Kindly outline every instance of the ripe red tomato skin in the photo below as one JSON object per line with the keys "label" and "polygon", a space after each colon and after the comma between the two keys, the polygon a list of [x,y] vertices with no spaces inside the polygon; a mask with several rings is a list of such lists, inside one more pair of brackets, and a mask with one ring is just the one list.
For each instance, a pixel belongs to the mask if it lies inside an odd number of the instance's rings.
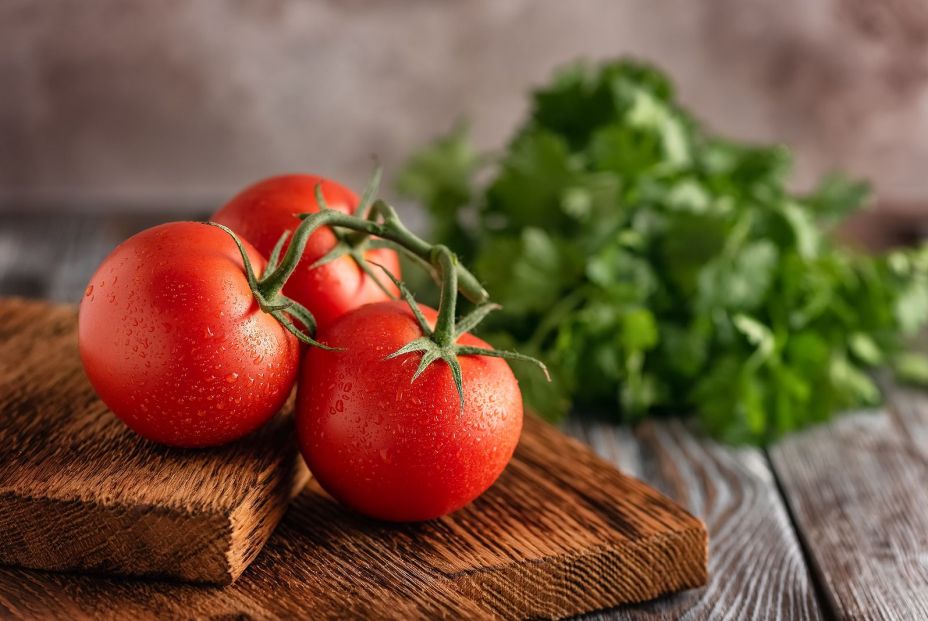
{"label": "ripe red tomato skin", "polygon": [[[297,396],[297,430],[301,450],[310,470],[325,490],[348,507],[374,518],[391,521],[421,521],[445,515],[473,501],[497,479],[513,455],[521,431],[523,415],[521,395],[511,369],[503,359],[480,356],[459,356],[464,379],[465,409],[461,414],[458,397],[446,362],[433,362],[415,382],[409,382],[422,357],[415,353],[384,361],[384,357],[422,334],[408,308],[401,302],[382,302],[361,307],[341,318],[318,335],[326,344],[348,348],[343,353],[310,348],[305,352]],[[487,347],[482,340],[465,333],[459,343]],[[435,311],[422,307],[429,321],[434,321]]]}
{"label": "ripe red tomato skin", "polygon": [[[272,317],[260,310],[248,287],[240,254],[228,233],[203,223],[175,222],[150,228],[126,240],[107,257],[91,279],[80,305],[78,334],[80,354],[88,378],[103,402],[129,427],[145,438],[176,447],[197,447],[221,445],[249,434],[280,410],[292,389],[299,361],[299,342]],[[245,244],[254,269],[262,269],[265,261],[256,250]]]}
{"label": "ripe red tomato skin", "polygon": [[[250,242],[267,258],[284,231],[293,231],[301,222],[293,214],[319,212],[315,197],[316,186],[320,184],[328,207],[347,213],[353,213],[360,199],[349,189],[319,176],[292,174],[273,177],[259,182],[245,189],[212,216],[212,221],[225,225]],[[312,270],[308,267],[334,246],[336,240],[330,229],[325,228],[317,231],[310,237],[300,263],[283,290],[284,294],[301,303],[312,312],[319,326],[327,325],[346,312],[364,304],[389,299],[374,281],[362,271],[350,257],[343,257]],[[375,249],[365,252],[366,258],[385,267],[398,277],[400,273],[399,258],[392,249]],[[398,289],[386,278],[381,280],[395,295]]]}

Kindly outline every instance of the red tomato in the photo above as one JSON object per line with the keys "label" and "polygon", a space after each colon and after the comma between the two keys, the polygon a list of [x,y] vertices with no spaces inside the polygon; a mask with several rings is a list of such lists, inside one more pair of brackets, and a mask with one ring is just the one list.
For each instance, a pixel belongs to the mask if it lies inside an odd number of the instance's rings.
{"label": "red tomato", "polygon": [[[126,240],[105,259],[86,288],[79,315],[79,351],[89,380],[105,404],[134,431],[151,440],[174,446],[195,447],[218,445],[240,438],[264,423],[280,409],[293,388],[299,360],[299,342],[272,317],[259,309],[247,283],[240,253],[228,233],[203,223],[179,222],[152,227]],[[248,243],[244,244],[256,272],[262,271],[266,261]]]}
{"label": "red tomato", "polygon": [[[212,221],[225,225],[252,244],[267,258],[284,231],[292,232],[301,222],[294,214],[319,212],[315,196],[316,185],[320,184],[328,207],[352,214],[358,205],[359,199],[352,191],[332,181],[314,175],[285,175],[264,180],[244,190],[212,216]],[[351,257],[345,256],[315,269],[308,269],[315,261],[326,254],[337,242],[329,227],[323,227],[309,238],[302,260],[284,288],[282,293],[303,305],[312,312],[319,326],[327,325],[346,312],[363,304],[390,299],[375,281],[362,271]],[[400,272],[398,255],[391,249],[367,250],[364,256],[371,261],[381,264],[399,278]],[[396,294],[396,287],[385,277],[380,281]]]}
{"label": "red tomato", "polygon": [[[366,515],[390,521],[413,521],[431,519],[455,510],[474,500],[496,480],[512,456],[522,428],[522,398],[511,369],[503,359],[481,356],[460,356],[465,399],[463,413],[449,367],[443,360],[431,364],[413,383],[409,383],[422,357],[417,352],[384,361],[384,357],[423,334],[407,305],[397,301],[366,305],[342,317],[318,335],[326,344],[347,349],[341,352],[310,348],[306,351],[297,396],[297,429],[301,449],[308,466],[323,488],[344,504]],[[465,333],[459,340],[459,344],[488,347],[482,340]],[[431,325],[435,320],[435,310],[421,308]]]}

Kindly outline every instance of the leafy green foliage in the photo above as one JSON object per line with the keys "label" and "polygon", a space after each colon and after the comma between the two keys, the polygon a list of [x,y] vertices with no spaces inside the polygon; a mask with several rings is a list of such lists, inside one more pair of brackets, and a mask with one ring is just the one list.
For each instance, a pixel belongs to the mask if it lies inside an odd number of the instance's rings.
{"label": "leafy green foliage", "polygon": [[866,185],[833,175],[807,196],[788,191],[789,153],[783,148],[739,144],[710,134],[676,103],[670,82],[653,67],[620,60],[600,66],[576,65],[557,74],[552,83],[534,94],[531,114],[504,153],[494,158],[478,154],[461,127],[413,157],[401,177],[400,190],[422,202],[433,216],[434,235],[461,252],[504,309],[487,320],[486,338],[543,359],[551,368],[554,384],[539,382],[530,369],[516,368],[528,405],[555,419],[571,407],[614,410],[627,421],[661,413],[695,413],[708,431],[728,440],[763,442],[847,408],[876,403],[880,392],[866,371],[889,364],[906,380],[928,381],[928,359],[902,351],[902,340],[917,331],[928,316],[928,249],[894,252],[881,258],[857,255],[832,243],[826,232],[866,202]]}

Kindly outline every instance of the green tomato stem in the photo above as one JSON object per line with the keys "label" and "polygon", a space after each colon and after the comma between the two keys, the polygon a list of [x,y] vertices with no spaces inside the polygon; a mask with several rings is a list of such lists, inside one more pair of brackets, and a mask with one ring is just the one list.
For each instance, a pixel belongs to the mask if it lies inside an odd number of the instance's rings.
{"label": "green tomato stem", "polygon": [[[291,243],[277,268],[258,283],[263,295],[270,298],[281,289],[295,268],[302,254],[309,236],[319,228],[325,226],[345,228],[391,241],[415,256],[433,265],[433,245],[420,238],[406,228],[399,219],[394,209],[381,200],[376,200],[372,206],[368,219],[361,218],[330,209],[325,209],[316,213],[299,215],[304,220],[294,232]],[[487,302],[489,296],[474,275],[460,264],[456,264],[455,269],[460,290],[467,299],[475,303]]]}
{"label": "green tomato stem", "polygon": [[[428,262],[433,264],[433,252],[435,247],[408,230],[399,218],[392,206],[379,199],[373,203],[370,212],[370,218],[383,217],[382,234],[372,233],[378,237],[397,243],[412,254]],[[455,260],[455,270],[458,283],[454,290],[460,289],[461,293],[470,301],[477,304],[485,302],[489,299],[489,295],[472,273]]]}
{"label": "green tomato stem", "polygon": [[[264,299],[271,300],[277,297],[287,281],[294,271],[302,258],[305,247],[311,234],[317,228],[307,220],[303,220],[294,232],[290,243],[279,264],[271,272],[266,274],[257,284],[258,291]],[[276,252],[279,254],[279,247]]]}
{"label": "green tomato stem", "polygon": [[455,340],[456,304],[458,285],[457,261],[455,256],[445,245],[437,245],[432,250],[432,263],[437,265],[440,270],[441,280],[440,300],[437,319],[432,338],[440,347],[450,347]]}
{"label": "green tomato stem", "polygon": [[[261,284],[264,280],[258,280],[245,248],[240,239],[232,230],[225,226],[214,222],[208,222],[207,224],[221,229],[231,237],[240,253],[247,281],[253,296],[262,311],[268,313],[299,340],[307,344],[329,350],[338,349],[327,346],[313,339],[316,327],[315,319],[308,309],[295,301],[280,294],[279,289],[274,290],[262,291]],[[269,265],[276,263],[281,248],[287,237],[286,232],[276,244],[271,254]],[[291,316],[302,322],[308,333],[297,328],[287,315]]]}

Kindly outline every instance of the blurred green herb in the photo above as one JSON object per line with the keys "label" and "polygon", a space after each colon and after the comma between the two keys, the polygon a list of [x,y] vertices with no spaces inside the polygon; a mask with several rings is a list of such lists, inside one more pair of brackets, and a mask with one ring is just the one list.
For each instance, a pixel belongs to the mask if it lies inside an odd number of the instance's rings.
{"label": "blurred green herb", "polygon": [[629,422],[656,413],[695,413],[709,432],[730,441],[763,442],[847,408],[877,403],[880,392],[866,370],[892,365],[903,379],[928,382],[928,359],[903,350],[903,343],[928,318],[928,247],[871,258],[831,244],[828,231],[866,202],[867,186],[840,176],[828,177],[809,195],[796,195],[786,188],[791,159],[784,148],[746,145],[711,135],[675,102],[670,82],[654,68],[634,62],[620,61],[598,66],[579,64],[557,74],[552,83],[534,93],[531,114],[504,153],[494,158],[478,153],[463,125],[412,157],[399,179],[399,191],[422,202],[433,217],[435,237],[460,250],[504,309],[488,320],[484,336],[502,347],[515,347],[548,363],[555,383],[535,382],[532,370],[516,368],[528,405],[553,419],[564,415],[569,407],[613,409]]}

